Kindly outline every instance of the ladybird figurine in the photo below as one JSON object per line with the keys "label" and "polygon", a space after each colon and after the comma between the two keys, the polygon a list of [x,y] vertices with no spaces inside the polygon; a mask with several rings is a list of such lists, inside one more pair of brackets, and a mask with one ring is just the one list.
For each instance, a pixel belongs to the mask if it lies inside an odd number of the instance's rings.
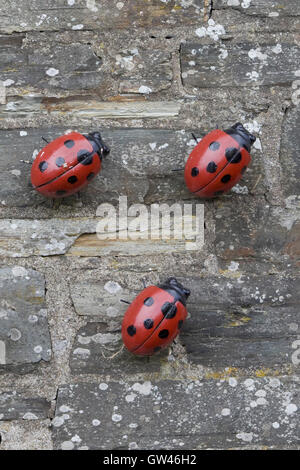
{"label": "ladybird figurine", "polygon": [[163,285],[146,287],[135,299],[130,305],[125,313],[122,325],[122,337],[125,347],[134,354],[144,356],[153,354],[168,346],[175,338],[178,334],[183,323],[187,316],[186,301],[190,294],[190,290],[185,288],[174,278],[170,278]]}
{"label": "ladybird figurine", "polygon": [[40,193],[47,197],[54,198],[59,198],[68,196],[81,190],[100,172],[101,168],[102,157],[108,154],[110,150],[103,142],[99,132],[94,132],[87,135],[83,135],[77,132],[73,132],[68,134],[61,136],[49,143],[41,150],[32,164],[31,173],[31,181],[34,188]]}
{"label": "ladybird figurine", "polygon": [[197,145],[190,154],[185,167],[184,177],[188,189],[197,196],[201,198],[213,198],[229,191],[241,178],[251,160],[250,149],[256,138],[245,129],[241,123],[237,123],[230,128],[224,131],[217,129],[207,134]]}

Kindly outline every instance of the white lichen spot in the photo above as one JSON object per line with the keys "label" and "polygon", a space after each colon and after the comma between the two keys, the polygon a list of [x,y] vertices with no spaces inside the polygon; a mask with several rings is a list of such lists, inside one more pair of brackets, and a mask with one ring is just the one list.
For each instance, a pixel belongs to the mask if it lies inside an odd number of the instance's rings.
{"label": "white lichen spot", "polygon": [[239,267],[239,263],[234,261],[231,261],[230,265],[228,266],[228,270],[233,272],[237,271]]}
{"label": "white lichen spot", "polygon": [[35,149],[33,152],[32,156],[32,160],[35,160],[38,154],[39,154],[39,150]]}
{"label": "white lichen spot", "polygon": [[13,276],[18,277],[24,277],[28,275],[28,271],[23,267],[19,266],[16,266],[12,268],[12,272]]}
{"label": "white lichen spot", "polygon": [[234,192],[238,194],[248,194],[249,191],[248,190],[247,186],[242,186],[238,184],[236,185],[231,189],[233,193]]}
{"label": "white lichen spot", "polygon": [[218,58],[221,60],[225,60],[228,56],[228,52],[227,49],[223,48],[221,48],[220,51]]}
{"label": "white lichen spot", "polygon": [[64,441],[61,445],[61,449],[64,450],[73,450],[74,448],[75,447],[73,442],[71,441]]}
{"label": "white lichen spot", "polygon": [[133,402],[137,395],[133,393],[129,394],[125,397],[125,400],[129,403]]}
{"label": "white lichen spot", "polygon": [[21,175],[21,171],[16,169],[12,170],[11,169],[11,173],[15,176],[17,176],[17,177]]}
{"label": "white lichen spot", "polygon": [[67,0],[67,2],[69,6],[73,6],[75,4],[75,0]]}
{"label": "white lichen spot", "polygon": [[157,145],[157,143],[155,142],[153,143],[149,143],[150,148],[153,150],[155,150],[155,149]]}
{"label": "white lichen spot", "polygon": [[240,1],[238,0],[228,0],[227,3],[228,6],[238,6],[240,5]]}
{"label": "white lichen spot", "polygon": [[267,404],[268,403],[266,399],[262,397],[258,398],[256,402],[258,406],[259,405],[262,406]]}
{"label": "white lichen spot", "polygon": [[144,94],[149,94],[153,91],[152,90],[150,87],[146,86],[140,86],[139,91],[139,93]]}
{"label": "white lichen spot", "polygon": [[123,6],[124,8],[124,3],[122,2],[118,2],[116,5],[116,7],[120,10],[122,10]]}
{"label": "white lichen spot", "polygon": [[296,412],[298,408],[295,404],[288,404],[286,407],[285,411],[287,415],[290,415]]}
{"label": "white lichen spot", "polygon": [[258,72],[254,71],[250,72],[248,72],[246,73],[246,77],[248,77],[250,81],[257,81],[259,77],[259,76]]}
{"label": "white lichen spot", "polygon": [[253,438],[253,434],[252,432],[248,433],[243,432],[236,434],[237,439],[240,439],[244,441],[245,442],[252,442]]}
{"label": "white lichen spot", "polygon": [[59,70],[52,67],[50,68],[46,71],[46,74],[51,77],[53,77],[59,74]]}
{"label": "white lichen spot", "polygon": [[104,383],[100,383],[99,388],[100,390],[104,391],[108,389],[108,384]]}
{"label": "white lichen spot", "polygon": [[78,443],[82,442],[82,440],[77,434],[75,435],[71,438],[72,443],[73,442]]}
{"label": "white lichen spot", "polygon": [[133,385],[132,388],[135,391],[141,394],[146,396],[150,394],[151,393],[152,385],[150,381],[147,381],[142,384],[138,383],[138,382]]}
{"label": "white lichen spot", "polygon": [[104,285],[104,289],[111,294],[114,294],[120,291],[122,291],[122,287],[116,282],[113,281],[109,281]]}
{"label": "white lichen spot", "polygon": [[64,418],[62,417],[55,417],[52,421],[52,426],[57,427],[59,427],[63,425],[64,423]]}
{"label": "white lichen spot", "polygon": [[279,54],[282,53],[282,48],[281,44],[277,43],[276,46],[275,45],[272,49],[272,53],[273,51],[275,54]]}
{"label": "white lichen spot", "polygon": [[8,79],[2,82],[4,87],[8,87],[14,84],[15,82],[15,81],[11,79]]}
{"label": "white lichen spot", "polygon": [[226,408],[224,408],[223,410],[222,408],[221,415],[224,416],[229,416],[230,414],[230,409]]}
{"label": "white lichen spot", "polygon": [[84,25],[82,24],[77,24],[72,26],[72,30],[79,30],[83,29]]}
{"label": "white lichen spot", "polygon": [[116,65],[118,65],[122,68],[124,68],[129,71],[130,71],[134,69],[135,65],[133,61],[133,56],[126,56],[124,57],[119,54],[117,55],[116,56]]}
{"label": "white lichen spot", "polygon": [[250,407],[253,408],[257,407],[257,402],[255,401],[251,401],[250,403]]}
{"label": "white lichen spot", "polygon": [[98,7],[96,5],[96,1],[94,0],[86,0],[86,4],[87,8],[94,12],[97,12],[98,11]]}
{"label": "white lichen spot", "polygon": [[16,328],[12,328],[9,332],[9,336],[12,341],[18,341],[21,337],[22,335],[20,331]]}
{"label": "white lichen spot", "polygon": [[255,394],[255,396],[260,397],[266,397],[267,394],[265,390],[259,389],[261,390],[258,390]]}
{"label": "white lichen spot", "polygon": [[257,138],[253,145],[254,148],[258,150],[262,151],[262,149],[261,140],[258,138]]}
{"label": "white lichen spot", "polygon": [[112,416],[112,421],[115,422],[120,422],[122,419],[122,415],[114,413]]}
{"label": "white lichen spot", "polygon": [[257,59],[261,61],[266,61],[267,59],[267,54],[265,54],[261,52],[261,48],[256,48],[258,49],[250,49],[248,53],[249,58],[253,59],[251,60]]}
{"label": "white lichen spot", "polygon": [[136,442],[130,442],[128,447],[130,451],[131,450],[138,449],[138,446]]}
{"label": "white lichen spot", "polygon": [[23,417],[24,420],[36,420],[39,418],[36,415],[30,412],[28,412],[24,414]]}
{"label": "white lichen spot", "polygon": [[229,385],[232,387],[236,387],[238,383],[236,379],[231,377],[230,377],[228,381]]}
{"label": "white lichen spot", "polygon": [[195,34],[199,37],[203,37],[207,36],[216,41],[220,39],[218,38],[226,33],[226,32],[223,25],[219,24],[216,24],[214,20],[213,19],[209,19],[207,27],[201,27],[197,29],[196,28]]}
{"label": "white lichen spot", "polygon": [[38,345],[34,347],[34,351],[36,354],[40,354],[43,350],[42,346]]}
{"label": "white lichen spot", "polygon": [[21,137],[26,136],[27,136],[27,132],[25,131],[20,131],[20,135]]}
{"label": "white lichen spot", "polygon": [[243,0],[241,4],[241,7],[245,9],[249,8],[250,4],[251,4],[251,0]]}
{"label": "white lichen spot", "polygon": [[278,422],[274,422],[273,424],[272,422],[272,426],[274,429],[278,429],[280,426],[280,424]]}
{"label": "white lichen spot", "polygon": [[97,419],[95,419],[92,421],[92,425],[96,427],[98,427],[101,423],[101,421]]}
{"label": "white lichen spot", "polygon": [[83,348],[76,348],[73,352],[74,355],[84,356],[86,357],[90,356],[90,350]]}
{"label": "white lichen spot", "polygon": [[267,15],[270,17],[278,17],[279,15],[279,13],[277,12],[271,12]]}

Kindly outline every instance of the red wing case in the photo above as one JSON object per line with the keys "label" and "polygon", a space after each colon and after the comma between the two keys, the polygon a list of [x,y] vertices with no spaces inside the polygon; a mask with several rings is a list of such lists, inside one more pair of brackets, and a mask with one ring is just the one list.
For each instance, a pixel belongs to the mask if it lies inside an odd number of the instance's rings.
{"label": "red wing case", "polygon": [[199,197],[208,198],[215,197],[228,191],[240,180],[251,160],[250,151],[251,145],[256,139],[239,123],[226,131],[215,130],[206,135],[192,151],[186,163],[184,176],[187,187],[193,193]]}
{"label": "red wing case", "polygon": [[45,196],[53,198],[58,198],[68,196],[77,192],[85,187],[101,169],[101,159],[88,139],[80,133],[72,132],[72,133],[59,137],[45,146],[39,153],[33,163],[31,171],[31,180],[34,188]]}

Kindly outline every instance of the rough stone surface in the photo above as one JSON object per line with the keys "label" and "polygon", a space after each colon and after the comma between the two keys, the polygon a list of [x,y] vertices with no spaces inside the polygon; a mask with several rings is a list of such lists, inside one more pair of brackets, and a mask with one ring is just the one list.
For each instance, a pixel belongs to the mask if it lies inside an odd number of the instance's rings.
{"label": "rough stone surface", "polygon": [[264,85],[282,85],[291,84],[295,79],[295,74],[300,67],[300,61],[299,46],[292,44],[283,44],[275,43],[266,45],[264,44],[257,47],[257,43],[220,44],[204,45],[200,43],[187,44],[182,45],[181,52],[181,62],[183,85],[190,87],[208,88],[235,86]]}
{"label": "rough stone surface", "polygon": [[26,269],[21,266],[15,266],[11,268],[2,268],[0,271],[0,287],[1,297],[0,304],[1,308],[0,323],[0,371],[4,372],[8,369],[22,365],[38,363],[42,360],[49,361],[51,357],[51,345],[47,319],[47,312],[45,300],[45,281],[43,276],[39,273],[35,271]]}
{"label": "rough stone surface", "polygon": [[[300,71],[299,52],[300,8],[298,0],[52,0],[0,1],[0,418],[0,449],[70,449],[85,448],[152,449],[299,449],[299,376],[300,354],[299,292],[300,223],[299,214],[299,109]],[[30,187],[30,165],[43,145],[42,136],[48,140],[73,130],[84,133],[99,130],[112,151],[103,161],[102,171],[81,194],[52,203]],[[145,285],[157,285],[173,275],[192,290],[187,306],[189,315],[178,338],[167,350],[150,358],[138,358],[121,348],[121,320],[129,303]],[[225,129],[240,121],[257,139],[251,150],[252,162],[242,179],[229,193],[213,200],[201,201],[188,192],[183,179],[184,162],[196,144],[192,132],[198,140],[213,128]],[[132,222],[140,203],[150,211],[150,204],[204,204],[204,245],[196,250],[186,250],[185,240],[162,240],[160,227],[157,238],[98,240],[96,229],[103,215],[97,206],[108,202],[118,211],[120,196],[126,196]]]}
{"label": "rough stone surface", "polygon": [[27,420],[34,420],[43,419],[47,418],[50,410],[50,403],[44,398],[24,398],[22,394],[18,394],[15,392],[9,392],[7,393],[2,393],[0,396],[0,421],[11,421],[20,419]]}
{"label": "rough stone surface", "polygon": [[[289,379],[258,379],[242,382],[232,378],[228,380],[187,381],[184,385],[181,381],[137,382],[63,385],[59,390],[56,415],[52,423],[55,449],[73,448],[109,449],[202,449],[214,446],[221,448],[242,446],[246,443],[254,445],[284,445],[293,443],[295,437],[299,437],[297,410],[299,406],[299,384]],[[102,406],[104,400],[107,406]]]}

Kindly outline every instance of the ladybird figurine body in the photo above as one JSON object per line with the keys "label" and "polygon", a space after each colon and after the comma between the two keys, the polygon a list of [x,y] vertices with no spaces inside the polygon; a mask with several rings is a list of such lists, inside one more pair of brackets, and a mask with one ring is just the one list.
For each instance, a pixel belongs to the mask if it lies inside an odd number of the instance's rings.
{"label": "ladybird figurine body", "polygon": [[68,196],[77,192],[84,188],[96,175],[101,169],[102,156],[109,154],[109,149],[103,142],[99,132],[94,132],[87,135],[83,135],[77,132],[73,132],[68,134],[61,136],[49,143],[40,151],[33,163],[31,170],[31,181],[34,188],[46,197],[55,198],[59,198]]}
{"label": "ladybird figurine body", "polygon": [[242,124],[238,123],[224,131],[217,129],[204,136],[191,153],[186,163],[184,175],[185,181],[189,190],[197,196],[203,198],[210,198],[218,196],[230,190],[241,178],[251,160],[250,149],[256,138],[245,129]]}
{"label": "ladybird figurine body", "polygon": [[182,286],[175,278],[170,278],[164,284],[157,286],[150,286],[144,289],[135,299],[130,305],[125,313],[122,325],[122,338],[126,348],[135,355],[151,355],[168,346],[175,338],[178,334],[183,323],[187,316],[186,301],[190,294],[190,291]]}

